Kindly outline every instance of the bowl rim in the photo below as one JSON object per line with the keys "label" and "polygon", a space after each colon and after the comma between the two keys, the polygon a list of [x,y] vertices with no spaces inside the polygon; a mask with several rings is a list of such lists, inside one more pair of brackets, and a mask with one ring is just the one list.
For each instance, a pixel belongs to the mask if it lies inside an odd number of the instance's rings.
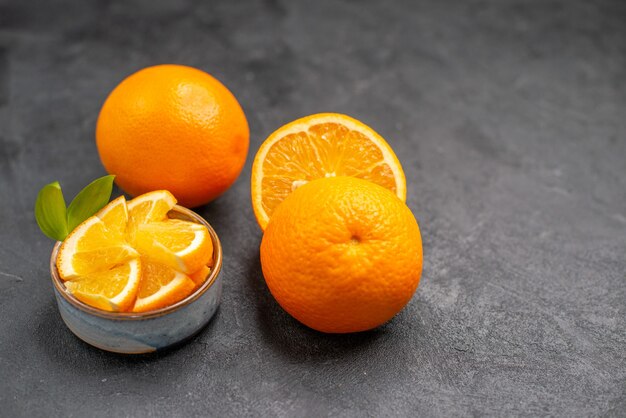
{"label": "bowl rim", "polygon": [[169,314],[179,310],[190,304],[196,300],[214,285],[220,273],[222,266],[222,249],[220,241],[217,234],[210,224],[203,218],[193,211],[177,204],[169,213],[179,213],[193,221],[202,224],[208,229],[213,245],[213,258],[214,262],[209,275],[203,284],[191,294],[185,298],[171,305],[155,310],[138,313],[128,312],[115,312],[105,311],[86,304],[75,297],[66,289],[59,275],[56,265],[56,261],[62,241],[57,241],[53,248],[50,259],[50,270],[53,284],[55,288],[64,300],[71,304],[75,308],[85,313],[107,319],[116,320],[142,320],[154,318]]}

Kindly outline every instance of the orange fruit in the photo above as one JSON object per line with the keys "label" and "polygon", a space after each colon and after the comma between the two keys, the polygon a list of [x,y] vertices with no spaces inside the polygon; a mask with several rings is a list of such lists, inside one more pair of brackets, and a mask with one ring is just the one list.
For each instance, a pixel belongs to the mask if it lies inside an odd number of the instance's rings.
{"label": "orange fruit", "polygon": [[394,192],[404,202],[406,198],[406,181],[402,167],[393,151],[384,139],[372,129],[361,122],[346,115],[330,113],[323,113],[301,118],[278,129],[267,138],[257,153],[252,167],[251,190],[253,209],[260,227],[264,230],[273,213],[281,202],[298,187],[315,179],[342,176],[348,176],[360,178],[376,183]]}
{"label": "orange fruit", "polygon": [[195,283],[188,276],[183,273],[164,265],[154,262],[148,258],[142,257],[141,261],[142,269],[141,283],[137,293],[137,298],[132,310],[134,312],[143,312],[157,309],[171,305],[183,299],[192,293],[195,288]]}
{"label": "orange fruit", "polygon": [[99,211],[95,215],[106,225],[107,231],[111,240],[120,241],[124,240],[126,235],[126,230],[129,218],[127,203],[124,196],[120,196],[112,201]]}
{"label": "orange fruit", "polygon": [[291,193],[275,211],[263,236],[260,253],[263,273],[270,291],[281,306],[290,314],[305,325],[322,332],[339,333],[362,331],[374,328],[388,321],[407,304],[419,284],[422,268],[422,243],[418,225],[409,208],[391,191],[374,183],[351,177],[339,177],[312,181]]}
{"label": "orange fruit", "polygon": [[205,264],[202,268],[193,273],[188,276],[193,280],[197,287],[201,286],[207,278],[210,272],[211,272],[211,268],[206,265]]}
{"label": "orange fruit", "polygon": [[136,249],[141,253],[151,258],[155,261],[169,266],[184,273],[192,273],[207,265],[212,258],[213,250],[211,238],[206,227],[200,224],[174,219],[164,221],[148,223],[140,225],[136,234],[134,244]]}
{"label": "orange fruit", "polygon": [[133,199],[127,204],[128,210],[128,220],[126,229],[126,233],[128,241],[134,241],[135,235],[139,226],[150,222],[167,220],[167,213],[176,205],[177,201],[175,197],[168,191],[164,190],[158,190],[152,192],[146,193]]}
{"label": "orange fruit", "polygon": [[108,269],[138,256],[138,252],[125,240],[123,232],[128,218],[124,196],[112,201],[95,215],[87,219],[73,230],[65,239],[60,248],[56,263],[59,274],[62,279],[66,280]]}
{"label": "orange fruit", "polygon": [[182,205],[192,207],[207,203],[221,194],[234,183],[244,165],[249,145],[249,127],[242,108],[231,92],[215,78],[201,70],[179,65],[158,65],[141,70],[127,77],[110,93],[99,114],[96,131],[96,141],[101,161],[109,173],[117,175],[115,181],[123,190],[134,196],[158,189],[169,189]]}
{"label": "orange fruit", "polygon": [[[58,272],[68,291],[85,303],[106,311],[128,311],[143,312],[171,305],[191,294],[206,278],[213,255],[213,245],[207,228],[203,225],[178,219],[168,219],[168,213],[176,203],[174,196],[167,191],[159,190],[138,197],[127,203],[123,196],[114,200],[71,232],[61,246],[56,262]],[[186,274],[192,272],[193,279]]]}
{"label": "orange fruit", "polygon": [[136,297],[142,275],[142,265],[137,258],[109,269],[83,276],[71,281],[65,282],[66,288],[78,299],[90,305],[103,310],[112,311],[126,311],[132,307]]}

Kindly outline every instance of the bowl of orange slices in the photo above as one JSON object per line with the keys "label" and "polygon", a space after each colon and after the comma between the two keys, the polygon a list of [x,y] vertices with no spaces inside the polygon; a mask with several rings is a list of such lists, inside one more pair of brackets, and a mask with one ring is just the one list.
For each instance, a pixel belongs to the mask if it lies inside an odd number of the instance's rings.
{"label": "bowl of orange slices", "polygon": [[198,214],[179,205],[173,195],[166,190],[145,193],[127,202],[123,195],[113,200],[70,232],[64,240],[56,243],[52,251],[50,266],[54,292],[63,321],[76,336],[91,345],[107,351],[130,354],[146,353],[163,349],[185,340],[200,331],[212,318],[220,303],[222,286],[220,274],[222,263],[222,251],[219,239],[212,227]]}

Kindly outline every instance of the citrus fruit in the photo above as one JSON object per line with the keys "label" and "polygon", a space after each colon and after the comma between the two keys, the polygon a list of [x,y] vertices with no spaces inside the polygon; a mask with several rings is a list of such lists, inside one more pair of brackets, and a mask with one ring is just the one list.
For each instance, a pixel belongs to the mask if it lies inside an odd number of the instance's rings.
{"label": "citrus fruit", "polygon": [[132,307],[140,284],[140,279],[142,275],[142,264],[135,258],[125,263],[112,268],[80,277],[75,280],[69,281],[65,283],[66,288],[75,296],[80,300],[90,305],[103,310],[112,311],[125,311]]}
{"label": "citrus fruit", "polygon": [[207,278],[211,270],[206,264],[202,268],[191,274],[189,276],[194,282],[196,285],[196,287],[199,287]]}
{"label": "citrus fruit", "polygon": [[60,248],[56,263],[59,274],[63,280],[86,275],[99,271],[105,270],[138,256],[138,252],[126,241],[124,231],[128,217],[124,197],[120,197],[111,202],[95,215],[89,218],[74,229],[66,238]]}
{"label": "citrus fruit", "polygon": [[157,262],[164,264],[185,273],[191,273],[203,268],[211,259],[213,251],[211,238],[206,227],[202,225],[180,220],[172,219],[160,222],[145,223],[139,226],[136,234],[134,244],[138,251]]}
{"label": "citrus fruit", "polygon": [[176,198],[168,191],[164,190],[158,190],[152,192],[146,193],[133,199],[127,204],[128,210],[128,221],[126,229],[127,239],[132,242],[136,233],[138,227],[143,224],[156,221],[161,221],[167,219],[167,213],[174,207],[177,202]]}
{"label": "citrus fruit", "polygon": [[148,258],[142,257],[141,261],[142,269],[141,282],[137,294],[137,298],[132,310],[134,312],[144,312],[168,306],[181,300],[188,296],[195,288],[195,283],[188,276],[181,272],[164,265],[154,262]]}
{"label": "citrus fruit", "polygon": [[422,244],[418,225],[409,208],[390,190],[368,181],[349,176],[315,180],[299,188],[289,195],[275,211],[263,236],[260,253],[263,273],[270,291],[280,305],[290,314],[305,325],[322,332],[339,333],[362,331],[377,327],[390,319],[405,306],[418,286],[422,268]]}
{"label": "citrus fruit", "polygon": [[72,231],[61,245],[56,263],[58,272],[68,291],[87,304],[108,311],[126,311],[143,312],[168,306],[188,296],[206,279],[213,256],[213,246],[210,234],[204,225],[179,219],[169,219],[168,212],[176,205],[176,200],[170,192],[159,190],[142,195],[128,202],[122,197],[115,199]]}
{"label": "citrus fruit", "polygon": [[166,220],[168,212],[172,209],[177,202],[176,198],[168,190],[156,190],[137,197],[127,203],[129,216],[134,224],[141,224],[149,222]]}
{"label": "citrus fruit", "polygon": [[103,222],[107,229],[111,241],[124,241],[129,217],[125,196],[120,196],[112,201],[103,208],[95,215]]}
{"label": "citrus fruit", "polygon": [[249,143],[249,130],[247,121],[241,106],[231,92],[221,83],[209,74],[194,68],[178,65],[158,65],[141,70],[124,79],[110,94],[103,105],[97,121],[96,140],[101,161],[109,173],[116,175],[116,183],[124,190],[133,196],[159,189],[169,189],[184,206],[192,207],[207,203],[221,194],[236,180],[245,162]]}
{"label": "citrus fruit", "polygon": [[361,122],[346,115],[330,113],[323,113],[301,118],[278,129],[267,138],[257,153],[252,167],[251,190],[253,209],[260,227],[264,230],[273,213],[281,202],[298,187],[315,179],[340,176],[349,176],[361,178],[378,184],[394,192],[403,202],[406,198],[406,181],[402,167],[393,151],[384,139],[372,129]]}

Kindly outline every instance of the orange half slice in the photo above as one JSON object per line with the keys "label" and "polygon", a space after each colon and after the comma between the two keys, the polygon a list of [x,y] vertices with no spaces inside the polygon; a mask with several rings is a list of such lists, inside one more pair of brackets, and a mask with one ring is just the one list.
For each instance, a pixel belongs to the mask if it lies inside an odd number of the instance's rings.
{"label": "orange half slice", "polygon": [[302,118],[283,126],[269,136],[258,151],[252,167],[251,190],[252,202],[255,215],[260,227],[264,230],[273,212],[284,199],[294,190],[307,182],[324,177],[347,176],[360,178],[374,182],[393,191],[402,201],[406,201],[406,182],[404,173],[400,163],[390,146],[379,134],[363,123],[346,115],[330,113],[321,113]]}

